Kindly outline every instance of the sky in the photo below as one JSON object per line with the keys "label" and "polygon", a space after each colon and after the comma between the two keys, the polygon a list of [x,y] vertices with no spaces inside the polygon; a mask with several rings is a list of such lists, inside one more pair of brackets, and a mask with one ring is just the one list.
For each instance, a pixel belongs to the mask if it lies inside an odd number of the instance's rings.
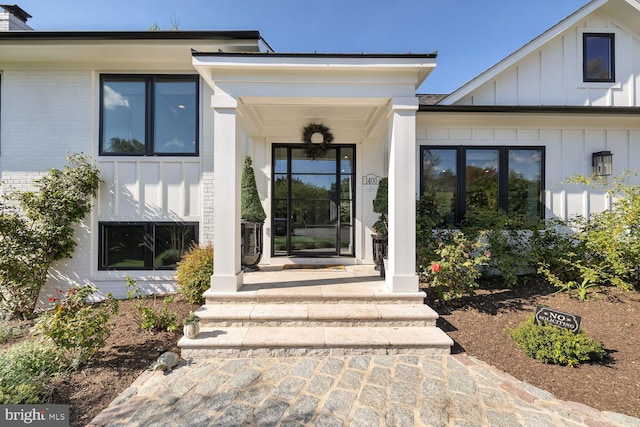
{"label": "sky", "polygon": [[419,93],[450,93],[510,54],[586,4],[588,0],[177,0],[13,0],[32,17],[27,23],[36,30],[50,31],[101,30],[147,30],[155,23],[165,30],[177,24],[179,30],[257,30],[276,52],[368,53],[438,53],[436,69],[419,89]]}

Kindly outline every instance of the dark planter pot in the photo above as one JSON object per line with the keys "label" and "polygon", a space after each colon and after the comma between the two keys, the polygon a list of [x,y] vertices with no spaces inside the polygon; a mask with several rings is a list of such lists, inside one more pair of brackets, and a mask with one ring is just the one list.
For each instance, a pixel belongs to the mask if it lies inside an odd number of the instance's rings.
{"label": "dark planter pot", "polygon": [[380,271],[382,276],[384,274],[383,259],[387,257],[388,237],[387,235],[380,235],[372,234],[373,248],[373,258],[375,265],[375,270]]}
{"label": "dark planter pot", "polygon": [[263,227],[263,223],[259,222],[241,220],[241,263],[244,271],[258,270],[257,264],[261,261],[263,250],[263,235],[262,231]]}

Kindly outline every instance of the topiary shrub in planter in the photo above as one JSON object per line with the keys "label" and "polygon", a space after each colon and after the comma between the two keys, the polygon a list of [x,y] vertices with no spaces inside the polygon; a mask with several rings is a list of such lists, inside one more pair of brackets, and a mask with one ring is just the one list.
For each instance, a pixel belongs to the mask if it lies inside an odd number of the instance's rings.
{"label": "topiary shrub in planter", "polygon": [[576,366],[582,363],[602,360],[606,353],[602,346],[602,344],[590,338],[582,332],[575,334],[571,330],[544,324],[536,324],[532,315],[522,324],[510,332],[511,336],[527,355],[544,363]]}
{"label": "topiary shrub in planter", "polygon": [[388,231],[387,227],[388,223],[388,178],[386,177],[380,180],[373,204],[373,211],[379,214],[379,218],[373,225],[374,234],[372,234],[373,248],[373,259],[376,266],[375,269],[380,271],[380,274],[383,278],[385,274],[383,260],[387,257],[388,237]]}
{"label": "topiary shrub in planter", "polygon": [[211,286],[211,277],[214,271],[213,260],[214,251],[212,245],[209,244],[203,248],[193,244],[189,252],[186,253],[178,264],[175,276],[178,287],[178,291],[191,303],[196,304],[200,304],[204,303],[203,293]]}
{"label": "topiary shrub in planter", "polygon": [[244,269],[255,269],[261,258],[263,251],[263,240],[262,231],[263,225],[266,215],[261,203],[258,192],[251,157],[245,156],[241,179],[241,252],[241,262]]}

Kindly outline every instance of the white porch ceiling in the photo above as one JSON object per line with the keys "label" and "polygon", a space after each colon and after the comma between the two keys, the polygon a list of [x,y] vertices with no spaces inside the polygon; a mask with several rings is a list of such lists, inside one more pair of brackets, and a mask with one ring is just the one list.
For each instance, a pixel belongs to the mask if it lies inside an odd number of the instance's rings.
{"label": "white porch ceiling", "polygon": [[243,110],[247,117],[252,123],[242,122],[248,132],[263,136],[290,138],[299,136],[302,128],[311,122],[322,123],[334,130],[337,142],[353,142],[367,137],[376,136],[371,134],[377,123],[384,118],[387,110],[386,106],[361,106],[293,105],[243,104]]}

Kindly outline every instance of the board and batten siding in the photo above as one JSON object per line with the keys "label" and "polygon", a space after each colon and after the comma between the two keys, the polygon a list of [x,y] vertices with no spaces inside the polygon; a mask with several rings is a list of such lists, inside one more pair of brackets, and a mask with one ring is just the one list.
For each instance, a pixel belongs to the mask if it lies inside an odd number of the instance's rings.
{"label": "board and batten siding", "polygon": [[[595,106],[640,106],[640,33],[618,22],[603,12],[596,12],[577,24],[560,33],[539,48],[531,52],[459,100],[455,105],[548,105]],[[582,61],[582,36],[584,32],[605,33],[615,33],[615,83],[584,83]]]}
{"label": "board and batten siding", "polygon": [[609,208],[611,204],[610,196],[586,186],[564,183],[571,175],[591,175],[591,156],[593,152],[608,150],[613,153],[613,175],[617,176],[628,170],[637,171],[640,167],[640,123],[637,118],[611,115],[591,115],[587,116],[539,114],[500,114],[442,113],[424,112],[418,114],[418,121],[416,147],[418,167],[420,160],[420,146],[540,146],[545,148],[545,190],[543,194],[546,218],[557,217],[565,219],[573,215],[587,215]]}

